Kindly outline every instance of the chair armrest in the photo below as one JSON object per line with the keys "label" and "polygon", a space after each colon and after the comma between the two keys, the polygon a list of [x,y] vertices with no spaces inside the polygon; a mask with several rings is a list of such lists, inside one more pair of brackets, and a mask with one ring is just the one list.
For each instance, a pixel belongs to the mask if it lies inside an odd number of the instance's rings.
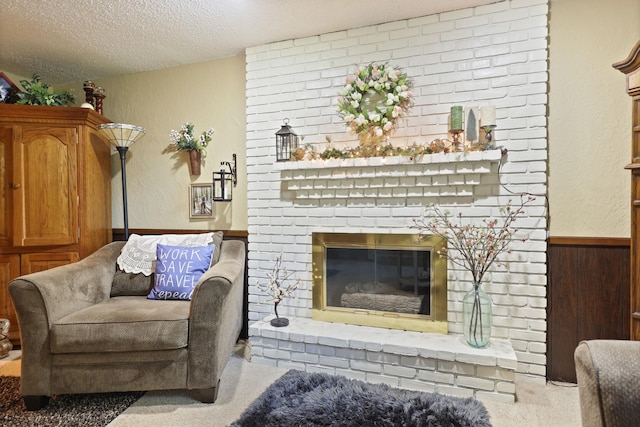
{"label": "chair armrest", "polygon": [[21,295],[24,289],[35,287],[42,297],[48,318],[49,326],[61,318],[71,313],[103,301],[109,297],[111,287],[116,268],[116,261],[124,242],[113,242],[101,248],[87,257],[77,262],[22,276],[11,281],[9,285],[9,289],[17,311],[20,315]]}
{"label": "chair armrest", "polygon": [[584,427],[608,426],[612,425],[621,426],[636,426],[638,419],[638,406],[640,402],[640,342],[621,340],[591,340],[581,342],[576,349],[574,355],[579,393],[582,423]]}
{"label": "chair armrest", "polygon": [[59,319],[73,312],[101,301],[109,297],[111,284],[115,271],[115,262],[124,242],[115,242],[105,246],[94,253],[78,262],[18,277],[9,283],[9,290],[17,315],[21,333],[22,361],[22,395],[48,395],[50,387],[51,352],[50,354],[49,332],[52,324]]}
{"label": "chair armrest", "polygon": [[222,242],[220,260],[202,276],[192,295],[189,329],[189,363],[187,389],[201,389],[215,387],[220,376],[231,354],[242,329],[243,319],[244,273],[246,251],[244,242],[230,240]]}

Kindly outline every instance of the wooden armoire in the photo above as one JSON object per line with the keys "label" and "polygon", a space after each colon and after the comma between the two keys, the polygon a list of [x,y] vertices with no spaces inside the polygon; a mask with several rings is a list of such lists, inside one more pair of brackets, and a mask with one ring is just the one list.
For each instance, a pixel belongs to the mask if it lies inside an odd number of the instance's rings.
{"label": "wooden armoire", "polygon": [[98,134],[97,126],[111,121],[90,109],[70,107],[31,106],[0,104],[0,318],[7,318],[11,321],[10,338],[15,345],[20,341],[18,323],[8,291],[8,282],[18,276],[74,262],[85,257],[112,240],[111,219],[111,184],[109,143]]}
{"label": "wooden armoire", "polygon": [[631,250],[630,257],[631,261],[630,276],[630,340],[640,340],[640,41],[638,41],[625,60],[613,64],[614,68],[619,70],[626,75],[627,92],[632,98],[632,139],[631,143],[632,161],[626,168],[630,170],[632,175],[631,192]]}

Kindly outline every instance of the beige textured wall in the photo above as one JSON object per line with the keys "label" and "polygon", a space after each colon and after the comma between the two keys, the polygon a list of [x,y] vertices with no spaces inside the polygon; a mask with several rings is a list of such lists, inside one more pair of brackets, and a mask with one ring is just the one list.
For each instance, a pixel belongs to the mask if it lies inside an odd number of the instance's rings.
{"label": "beige textured wall", "polygon": [[549,97],[549,180],[550,236],[630,237],[630,172],[622,168],[631,160],[631,98],[625,93],[625,76],[610,65],[625,58],[640,37],[640,0],[556,0],[550,2],[550,74]]}
{"label": "beige textured wall", "polygon": [[[104,113],[113,120],[131,122],[146,127],[149,133],[131,149],[127,163],[130,227],[155,228],[187,228],[246,229],[245,128],[244,56],[113,78],[98,82],[108,90]],[[630,173],[622,168],[630,161],[630,133],[631,101],[625,90],[625,78],[610,65],[625,58],[640,36],[640,0],[551,0],[550,8],[549,163],[550,236],[629,237],[629,211]],[[187,193],[190,182],[210,182],[210,174],[222,160],[230,160],[232,151],[238,154],[240,178],[232,206],[218,205],[215,220],[188,220]],[[168,144],[168,132],[187,120],[195,122],[198,130],[213,126],[216,132],[202,175],[196,179],[189,175],[185,155],[176,157],[161,152]],[[112,160],[114,227],[122,227],[122,210],[119,161],[115,155]],[[83,94],[79,86],[75,93]],[[221,212],[220,206],[229,208]]]}
{"label": "beige textured wall", "polygon": [[[247,230],[246,174],[245,65],[244,55],[190,65],[99,80],[94,83],[105,87],[104,115],[113,121],[135,124],[146,128],[146,135],[129,149],[126,165],[129,218],[129,228]],[[189,184],[212,183],[212,172],[220,170],[220,161],[231,161],[233,152],[237,154],[239,179],[232,202],[214,203],[214,218],[189,219]],[[190,175],[187,152],[171,153],[164,152],[170,143],[169,134],[172,129],[178,130],[186,121],[194,122],[196,134],[213,126],[215,131],[199,176]],[[114,152],[111,164],[113,228],[123,228],[123,221],[120,156]],[[85,95],[80,84],[73,87],[80,105]]]}

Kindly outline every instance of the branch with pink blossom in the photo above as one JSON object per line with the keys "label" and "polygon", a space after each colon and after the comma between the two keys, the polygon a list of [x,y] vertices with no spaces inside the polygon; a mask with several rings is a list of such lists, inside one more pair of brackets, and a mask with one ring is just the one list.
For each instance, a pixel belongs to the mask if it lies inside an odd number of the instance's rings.
{"label": "branch with pink blossom", "polygon": [[514,225],[516,219],[524,213],[523,207],[534,200],[532,196],[521,194],[519,205],[514,207],[511,200],[501,209],[502,219],[486,218],[479,223],[464,223],[461,214],[453,218],[450,212],[432,204],[425,211],[421,218],[415,219],[413,228],[418,229],[420,238],[432,235],[440,237],[447,242],[447,247],[438,252],[441,257],[446,258],[456,265],[468,270],[472,275],[474,283],[480,283],[484,275],[495,262],[499,266],[507,265],[497,260],[502,253],[510,253],[508,247],[518,230]]}

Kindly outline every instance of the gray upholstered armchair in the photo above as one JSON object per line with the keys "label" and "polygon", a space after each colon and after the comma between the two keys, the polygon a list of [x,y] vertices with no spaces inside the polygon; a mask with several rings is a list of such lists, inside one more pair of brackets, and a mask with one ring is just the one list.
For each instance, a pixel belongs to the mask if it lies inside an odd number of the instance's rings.
{"label": "gray upholstered armchair", "polygon": [[[218,243],[220,249],[211,266],[198,281],[190,301],[147,299],[149,278],[134,277],[141,275],[116,273],[116,260],[125,242],[115,242],[105,246],[86,258],[76,263],[20,277],[10,283],[9,290],[16,309],[21,331],[22,347],[22,394],[28,410],[37,409],[48,403],[49,396],[56,394],[159,390],[164,389],[188,389],[200,400],[211,404],[217,397],[219,379],[238,338],[243,324],[243,293],[245,246],[242,241],[226,240]],[[142,282],[144,290],[129,295],[121,289],[136,281]]]}
{"label": "gray upholstered armchair", "polygon": [[640,424],[640,342],[636,341],[614,340],[591,340],[581,342],[576,349],[574,355],[579,393],[582,423],[582,427],[634,427]]}

